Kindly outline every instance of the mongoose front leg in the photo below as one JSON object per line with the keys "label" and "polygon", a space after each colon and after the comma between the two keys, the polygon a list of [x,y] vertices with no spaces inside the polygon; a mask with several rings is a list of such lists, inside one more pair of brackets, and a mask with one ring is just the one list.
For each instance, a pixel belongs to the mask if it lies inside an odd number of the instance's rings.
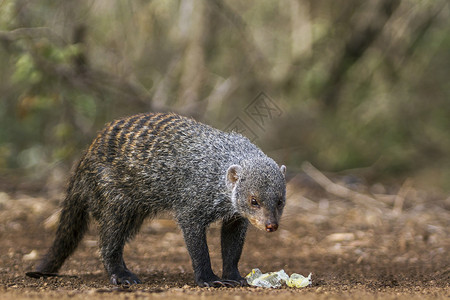
{"label": "mongoose front leg", "polygon": [[227,280],[237,281],[242,286],[247,285],[246,280],[240,274],[238,268],[238,264],[242,251],[245,239],[246,232],[248,225],[248,220],[240,217],[237,217],[223,222],[221,232],[221,241],[223,265],[223,278]]}
{"label": "mongoose front leg", "polygon": [[194,271],[195,280],[196,284],[202,287],[230,287],[234,286],[232,283],[226,280],[222,280],[213,273],[211,266],[209,252],[206,239],[206,226],[194,225],[195,224],[184,225],[180,222],[180,226],[182,230],[187,248],[191,258]]}

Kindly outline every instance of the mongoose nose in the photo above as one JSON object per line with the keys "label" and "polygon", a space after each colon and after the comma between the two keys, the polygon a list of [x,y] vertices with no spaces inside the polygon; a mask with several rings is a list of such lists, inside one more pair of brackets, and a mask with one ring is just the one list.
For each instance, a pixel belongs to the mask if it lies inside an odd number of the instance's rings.
{"label": "mongoose nose", "polygon": [[273,232],[277,230],[278,226],[278,224],[276,223],[267,223],[266,226],[266,231],[269,232]]}

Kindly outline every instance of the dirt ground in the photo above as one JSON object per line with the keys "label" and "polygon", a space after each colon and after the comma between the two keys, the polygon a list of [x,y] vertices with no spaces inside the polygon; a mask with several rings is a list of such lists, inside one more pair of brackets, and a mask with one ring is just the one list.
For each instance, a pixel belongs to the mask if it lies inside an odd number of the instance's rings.
{"label": "dirt ground", "polygon": [[[274,233],[266,233],[253,228],[249,230],[240,265],[241,274],[246,274],[258,266],[263,272],[284,270],[288,273],[312,274],[313,286],[300,289],[287,288],[269,289],[247,287],[231,289],[198,288],[194,284],[190,260],[179,229],[168,215],[145,223],[140,233],[125,249],[125,259],[129,268],[145,283],[130,287],[117,287],[109,284],[98,255],[96,223],[92,223],[90,230],[73,256],[68,260],[60,271],[61,277],[35,279],[26,277],[24,272],[32,270],[53,239],[56,213],[62,193],[33,191],[0,183],[0,246],[0,299],[104,299],[114,297],[118,299],[168,298],[173,299],[256,299],[260,297],[267,299],[297,299],[301,297],[316,299],[448,299],[450,295],[450,197],[416,189],[410,180],[399,186],[387,187],[380,184],[369,185],[348,176],[333,178],[334,184],[320,173],[301,174],[293,177],[288,184],[288,203],[279,230]],[[220,224],[214,224],[209,231],[208,238],[213,268],[217,274],[221,274],[220,239]]]}

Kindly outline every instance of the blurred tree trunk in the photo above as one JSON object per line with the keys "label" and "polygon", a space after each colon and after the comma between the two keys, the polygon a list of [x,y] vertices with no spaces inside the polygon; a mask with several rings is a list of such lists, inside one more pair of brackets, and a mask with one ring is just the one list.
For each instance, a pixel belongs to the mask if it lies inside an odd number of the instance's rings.
{"label": "blurred tree trunk", "polygon": [[360,27],[350,31],[351,35],[347,40],[340,54],[332,65],[329,75],[324,84],[319,96],[326,110],[333,111],[337,108],[341,89],[348,71],[364,54],[371,44],[375,41],[382,31],[385,25],[396,10],[400,4],[400,0],[385,0],[379,4],[378,10],[372,19],[366,21],[366,24],[361,24]]}
{"label": "blurred tree trunk", "polygon": [[182,63],[182,71],[180,81],[179,97],[177,106],[189,114],[194,114],[198,112],[202,86],[205,80],[205,63],[204,42],[207,32],[206,27],[208,14],[205,7],[206,3],[203,1],[181,0],[178,23],[180,34],[180,38],[185,46],[185,50]]}
{"label": "blurred tree trunk", "polygon": [[298,61],[301,57],[310,55],[312,50],[312,26],[310,18],[310,2],[302,0],[290,0],[291,26],[291,61]]}

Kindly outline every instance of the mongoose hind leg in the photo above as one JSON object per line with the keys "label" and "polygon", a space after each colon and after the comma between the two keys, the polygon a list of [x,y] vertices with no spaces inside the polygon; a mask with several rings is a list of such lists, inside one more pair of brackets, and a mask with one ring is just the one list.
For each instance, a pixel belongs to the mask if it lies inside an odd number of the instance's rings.
{"label": "mongoose hind leg", "polygon": [[123,257],[123,251],[125,243],[137,232],[142,222],[143,218],[136,214],[132,214],[130,210],[124,211],[120,211],[120,207],[117,208],[108,212],[108,218],[103,218],[105,221],[100,220],[100,249],[103,263],[107,272],[110,277],[110,282],[113,284],[126,284],[128,285],[141,283],[140,279],[126,267]]}
{"label": "mongoose hind leg", "polygon": [[241,217],[237,217],[232,219],[223,221],[221,232],[221,242],[223,265],[223,279],[239,282],[239,285],[243,286],[247,285],[246,279],[241,276],[238,269],[238,264],[242,251],[245,239],[245,237],[248,225],[248,220]]}

